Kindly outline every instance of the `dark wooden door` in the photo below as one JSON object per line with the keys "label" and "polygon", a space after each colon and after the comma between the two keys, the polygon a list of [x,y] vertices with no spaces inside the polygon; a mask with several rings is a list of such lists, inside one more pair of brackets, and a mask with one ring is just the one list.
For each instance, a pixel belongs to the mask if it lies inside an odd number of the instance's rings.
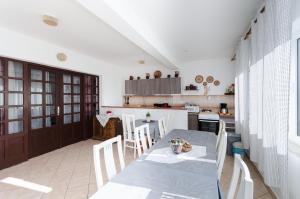
{"label": "dark wooden door", "polygon": [[93,129],[93,120],[96,114],[99,114],[99,78],[95,76],[89,75],[84,75],[84,118],[83,116],[84,122],[84,139],[88,139],[92,137]]}
{"label": "dark wooden door", "polygon": [[34,157],[41,154],[51,151],[60,147],[60,124],[61,126],[58,109],[60,97],[59,94],[59,74],[56,70],[39,66],[30,63],[28,76],[30,77],[29,92],[29,107],[29,116],[30,120],[29,124],[29,157]]}
{"label": "dark wooden door", "polygon": [[28,103],[25,92],[28,86],[26,82],[28,82],[27,75],[27,69],[26,64],[15,60],[0,58],[0,169],[16,164],[23,161],[27,159],[28,147],[28,133],[27,129],[28,125],[28,117],[25,113],[28,107]]}
{"label": "dark wooden door", "polygon": [[62,137],[62,146],[64,146],[83,140],[82,115],[83,105],[82,100],[83,102],[82,85],[83,85],[82,80],[83,78],[81,74],[72,72],[64,71],[61,78],[61,93],[62,99],[60,103],[62,117],[61,133]]}

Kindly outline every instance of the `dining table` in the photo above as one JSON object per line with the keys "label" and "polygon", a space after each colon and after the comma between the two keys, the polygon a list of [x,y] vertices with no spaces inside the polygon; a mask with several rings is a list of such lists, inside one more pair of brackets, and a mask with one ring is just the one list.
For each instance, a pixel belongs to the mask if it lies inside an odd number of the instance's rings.
{"label": "dining table", "polygon": [[[175,129],[170,132],[163,138],[157,142],[147,151],[140,157],[128,165],[125,169],[115,176],[92,196],[90,199],[113,199],[117,198],[128,199],[217,199],[221,198],[217,174],[216,153],[216,137],[213,133],[209,132]],[[171,149],[169,141],[175,138],[179,138],[183,139],[191,144],[192,150],[185,153],[175,154]]]}

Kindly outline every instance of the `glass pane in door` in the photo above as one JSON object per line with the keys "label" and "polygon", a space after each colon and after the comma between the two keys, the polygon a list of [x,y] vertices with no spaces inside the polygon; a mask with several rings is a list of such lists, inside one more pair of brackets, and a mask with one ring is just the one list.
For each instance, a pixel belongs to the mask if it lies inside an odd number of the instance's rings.
{"label": "glass pane in door", "polygon": [[41,70],[31,69],[31,80],[42,80],[42,71]]}
{"label": "glass pane in door", "polygon": [[64,115],[64,124],[68,124],[72,122],[71,119],[71,115]]}
{"label": "glass pane in door", "polygon": [[19,62],[13,61],[8,61],[8,76],[11,77],[18,78],[22,78],[23,76],[23,64]]}
{"label": "glass pane in door", "polygon": [[49,93],[54,93],[55,91],[55,84],[53,83],[46,83],[46,92]]}
{"label": "glass pane in door", "polygon": [[8,124],[8,133],[11,134],[18,133],[23,131],[23,121],[10,121]]}
{"label": "glass pane in door", "polygon": [[43,87],[41,82],[31,82],[31,92],[43,92]]}
{"label": "glass pane in door", "polygon": [[9,100],[8,104],[11,105],[23,105],[23,94],[15,93],[9,93]]}
{"label": "glass pane in door", "polygon": [[80,77],[78,76],[73,76],[73,84],[80,84]]}
{"label": "glass pane in door", "polygon": [[18,119],[22,119],[23,117],[23,107],[10,107],[8,110],[8,119],[11,120]]}
{"label": "glass pane in door", "polygon": [[71,84],[71,75],[63,75],[63,83]]}
{"label": "glass pane in door", "polygon": [[4,91],[4,83],[3,78],[0,78],[0,92]]}
{"label": "glass pane in door", "polygon": [[43,116],[43,111],[42,106],[32,106],[31,109],[31,117],[38,117]]}
{"label": "glass pane in door", "polygon": [[21,80],[9,79],[8,83],[9,89],[8,87],[9,91],[23,91],[23,80]]}
{"label": "glass pane in door", "polygon": [[32,119],[31,122],[31,128],[34,129],[38,129],[43,127],[43,119],[42,118],[38,118],[36,119]]}
{"label": "glass pane in door", "polygon": [[50,127],[56,125],[56,117],[54,116],[50,117],[46,117],[46,127]]}
{"label": "glass pane in door", "polygon": [[31,104],[33,105],[37,105],[37,104],[41,105],[42,103],[42,94],[31,94]]}
{"label": "glass pane in door", "polygon": [[55,82],[55,74],[50,72],[45,72],[45,79],[46,81]]}

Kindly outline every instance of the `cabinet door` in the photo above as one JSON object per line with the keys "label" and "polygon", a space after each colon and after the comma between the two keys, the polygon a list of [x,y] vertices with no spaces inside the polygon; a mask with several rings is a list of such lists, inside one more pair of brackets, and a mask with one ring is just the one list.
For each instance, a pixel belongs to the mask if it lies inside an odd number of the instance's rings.
{"label": "cabinet door", "polygon": [[153,79],[153,89],[152,87],[153,91],[153,95],[156,95],[161,94],[161,79]]}
{"label": "cabinet door", "polygon": [[188,130],[198,130],[198,114],[192,114],[194,113],[190,114],[192,113],[188,114]]}
{"label": "cabinet door", "polygon": [[171,78],[170,80],[170,84],[171,94],[181,94],[181,78]]}
{"label": "cabinet door", "polygon": [[125,80],[125,94],[128,95],[133,95],[137,94],[137,88],[138,84],[137,84],[139,80]]}
{"label": "cabinet door", "polygon": [[160,79],[160,94],[171,94],[171,82],[169,78],[164,78]]}

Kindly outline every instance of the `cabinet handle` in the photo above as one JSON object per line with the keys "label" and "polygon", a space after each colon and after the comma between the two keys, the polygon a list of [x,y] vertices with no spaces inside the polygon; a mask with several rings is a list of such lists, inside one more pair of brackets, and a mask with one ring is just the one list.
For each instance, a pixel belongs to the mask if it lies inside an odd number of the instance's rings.
{"label": "cabinet handle", "polygon": [[57,116],[61,115],[60,114],[60,108],[61,107],[57,106]]}

